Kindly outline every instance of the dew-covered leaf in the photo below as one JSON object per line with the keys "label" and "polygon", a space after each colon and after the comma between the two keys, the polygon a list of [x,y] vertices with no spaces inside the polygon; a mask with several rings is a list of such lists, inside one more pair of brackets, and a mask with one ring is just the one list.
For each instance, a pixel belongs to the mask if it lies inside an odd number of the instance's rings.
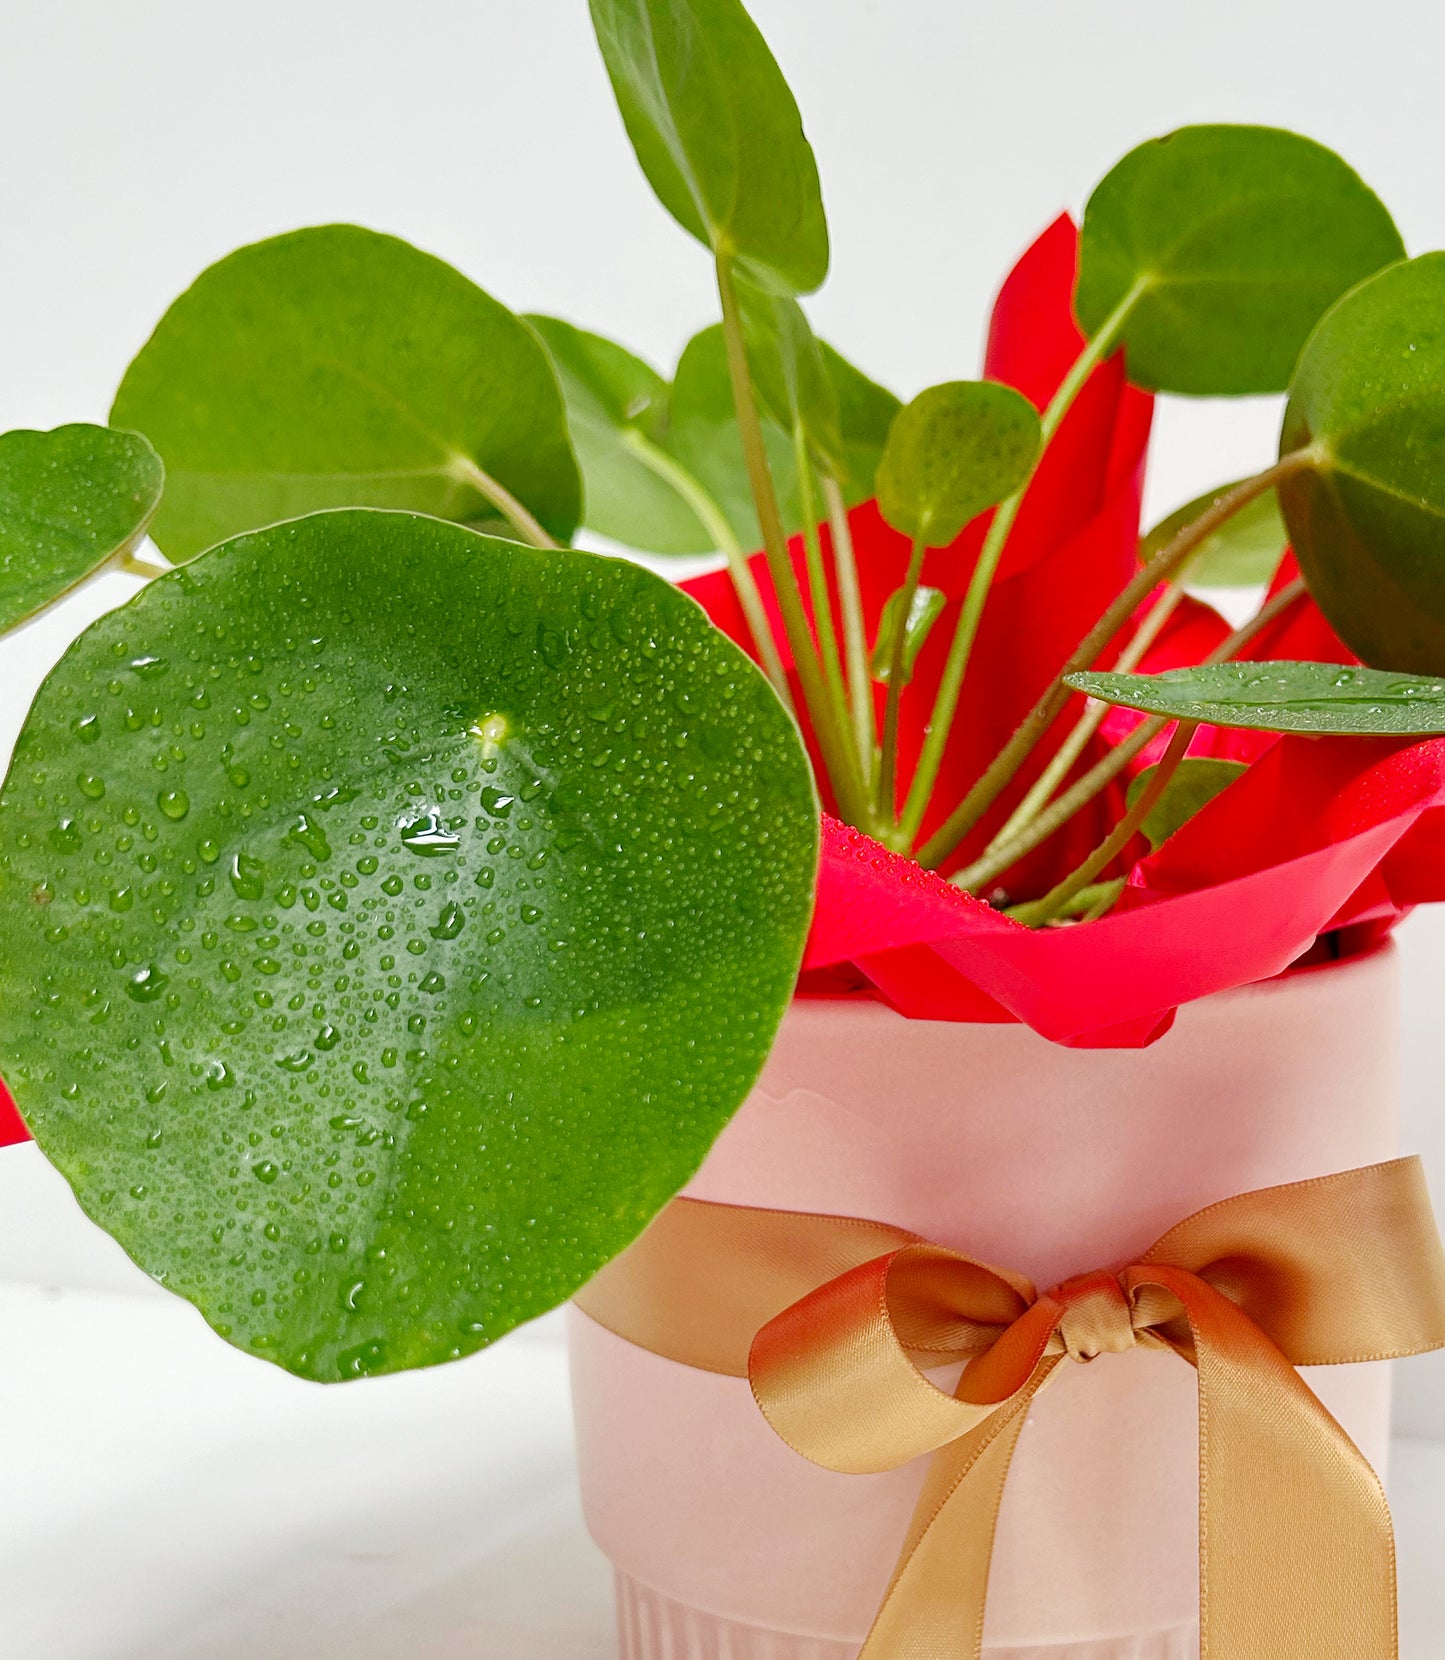
{"label": "dew-covered leaf", "polygon": [[143,537],[161,499],[163,472],[160,458],[140,434],[76,423],[48,431],[17,430],[0,435],[0,634],[46,607],[109,560],[133,547]]}
{"label": "dew-covered leaf", "polygon": [[739,0],[590,0],[592,21],[625,125],[644,174],[667,211],[705,246],[735,255],[750,276],[785,293],[807,293],[821,285],[828,268],[828,237],[815,160],[792,95],[767,44]]}
{"label": "dew-covered leaf", "polygon": [[1288,661],[1266,661],[1194,666],[1149,675],[1085,672],[1066,675],[1066,683],[1075,690],[1108,703],[1158,715],[1228,727],[1321,735],[1432,736],[1445,733],[1445,681],[1340,664]]}
{"label": "dew-covered leaf", "polygon": [[1282,481],[1279,490],[1285,521],[1311,593],[1337,632],[1367,663],[1424,674],[1445,673],[1445,252],[1394,265],[1347,295],[1324,318],[1301,354],[1282,428],[1281,453],[1314,445],[1317,465]]}
{"label": "dew-covered leaf", "polygon": [[1092,337],[1131,294],[1135,296],[1122,332],[1131,380],[1153,390],[1200,396],[1284,391],[1302,344],[1321,315],[1345,290],[1403,255],[1403,243],[1385,207],[1353,170],[1332,151],[1295,133],[1245,124],[1185,127],[1135,148],[1097,186],[1085,210],[1075,305],[1082,328]]}
{"label": "dew-covered leaf", "polygon": [[[905,627],[902,662],[902,685],[911,681],[917,657],[932,629],[946,607],[947,597],[941,590],[921,585],[914,590]],[[871,659],[872,678],[885,683],[889,680],[898,627],[901,615],[904,590],[899,588],[889,595],[885,602]]]}
{"label": "dew-covered leaf", "polygon": [[877,474],[879,508],[886,521],[899,532],[936,548],[950,543],[973,517],[1009,496],[1025,482],[1038,455],[1041,440],[1039,417],[1032,404],[1014,389],[991,381],[956,381],[928,388],[900,410],[893,423]]}
{"label": "dew-covered leaf", "polygon": [[[1288,540],[1276,494],[1272,489],[1256,497],[1201,542],[1177,578],[1190,587],[1241,587],[1268,583],[1282,559]],[[1230,484],[1213,489],[1176,510],[1154,527],[1141,540],[1139,555],[1143,563],[1168,544],[1181,529],[1195,521],[1234,485]]]}
{"label": "dew-covered leaf", "polygon": [[396,238],[346,224],[304,229],[242,248],[206,270],[173,304],[126,373],[112,409],[112,422],[145,432],[165,460],[168,486],[153,534],[170,559],[179,561],[226,537],[318,509],[351,506],[404,508],[464,522],[495,517],[500,485],[560,541],[571,536],[580,512],[580,485],[558,382],[546,352],[528,325],[450,266]]}
{"label": "dew-covered leaf", "polygon": [[25,724],[0,801],[0,1069],[38,1142],[97,1221],[234,1343],[311,1378],[338,1379],[463,1356],[563,1299],[635,1234],[695,1168],[759,1070],[793,986],[812,903],[818,813],[797,732],[758,671],[675,588],[632,564],[569,552],[540,552],[411,514],[352,511],[316,515],[232,541],[156,582],[80,636],[45,684]]}
{"label": "dew-covered leaf", "polygon": [[[1246,770],[1245,763],[1225,759],[1186,756],[1177,766],[1160,796],[1139,827],[1154,851]],[[1156,767],[1144,768],[1131,782],[1127,794],[1127,806],[1132,807],[1154,776]]]}
{"label": "dew-covered leaf", "polygon": [[631,548],[662,554],[693,554],[715,550],[715,539],[676,489],[639,452],[667,453],[670,386],[655,370],[617,343],[558,319],[533,315],[526,319],[542,337],[557,370],[565,398],[571,435],[584,480],[583,521],[589,529]]}

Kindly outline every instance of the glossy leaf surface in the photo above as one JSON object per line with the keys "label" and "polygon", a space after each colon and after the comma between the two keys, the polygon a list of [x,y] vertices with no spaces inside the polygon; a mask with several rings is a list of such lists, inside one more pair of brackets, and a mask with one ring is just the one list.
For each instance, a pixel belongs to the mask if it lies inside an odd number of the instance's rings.
{"label": "glossy leaf surface", "polygon": [[[1160,797],[1143,821],[1140,829],[1154,851],[1247,769],[1244,763],[1225,759],[1186,756],[1178,765]],[[1144,768],[1131,782],[1127,792],[1127,805],[1131,807],[1147,787],[1157,768]]]}
{"label": "glossy leaf surface", "polygon": [[541,336],[550,353],[562,384],[572,439],[584,479],[583,521],[589,529],[632,548],[662,554],[693,554],[715,550],[715,541],[680,493],[642,456],[667,451],[670,386],[654,369],[614,342],[555,318],[531,316],[526,319]]}
{"label": "glossy leaf surface", "polygon": [[1445,253],[1434,253],[1396,265],[1350,293],[1323,319],[1301,355],[1282,429],[1281,453],[1314,444],[1320,455],[1318,465],[1281,483],[1280,495],[1286,523],[1310,591],[1337,632],[1368,663],[1425,674],[1445,673]]}
{"label": "glossy leaf surface", "polygon": [[[947,604],[947,596],[941,590],[921,585],[915,589],[905,625],[902,664],[902,684],[906,685],[911,679],[918,654]],[[875,679],[886,684],[890,676],[895,643],[902,612],[903,589],[899,588],[890,594],[884,603],[871,660],[871,673]]]}
{"label": "glossy leaf surface", "polygon": [[[1258,496],[1202,541],[1176,579],[1191,587],[1240,587],[1267,584],[1277,568],[1289,541],[1276,494],[1271,489]],[[1146,562],[1179,532],[1205,512],[1234,485],[1223,485],[1182,506],[1151,529],[1140,541],[1140,562]]]}
{"label": "glossy leaf surface", "polygon": [[1403,255],[1403,244],[1384,205],[1342,159],[1314,141],[1280,129],[1238,125],[1189,126],[1141,145],[1124,157],[1097,187],[1086,206],[1075,307],[1085,333],[1093,336],[1130,293],[1136,295],[1123,332],[1130,379],[1152,390],[1204,396],[1284,391],[1302,344],[1323,312],[1347,289]]}
{"label": "glossy leaf surface", "polygon": [[240,249],[211,267],[173,304],[126,373],[112,412],[113,423],[145,432],[167,463],[167,491],[153,534],[172,561],[185,559],[224,537],[318,509],[347,506],[395,507],[462,521],[496,517],[476,470],[512,493],[556,539],[567,540],[579,520],[580,484],[557,380],[542,344],[521,320],[445,263],[395,238],[344,224],[305,229]]}
{"label": "glossy leaf surface", "polygon": [[887,522],[901,533],[938,548],[950,543],[976,515],[1007,497],[1026,481],[1041,443],[1039,416],[1031,403],[1013,388],[989,381],[957,381],[926,389],[900,411],[893,423],[877,476],[879,508]]}
{"label": "glossy leaf surface", "polygon": [[730,251],[756,280],[786,293],[809,293],[823,282],[828,266],[828,239],[815,159],[804,132],[796,103],[769,48],[739,0],[590,0],[591,14],[602,53],[633,148],[655,194],[678,222],[708,247]]}
{"label": "glossy leaf surface", "polygon": [[132,548],[144,535],[162,496],[163,470],[159,457],[140,434],[76,423],[48,431],[15,430],[0,436],[0,634],[46,607],[113,557]]}
{"label": "glossy leaf surface", "polygon": [[631,1238],[689,1175],[754,1079],[791,992],[811,909],[818,826],[812,780],[795,730],[761,675],[681,593],[636,565],[570,552],[542,553],[413,515],[361,511],[317,515],[227,543],[157,583],[81,635],[46,683],[25,725],[0,802],[0,1067],[33,1133],[95,1219],[234,1343],[311,1378],[336,1379],[427,1364],[466,1354],[561,1300]]}
{"label": "glossy leaf surface", "polygon": [[1322,735],[1421,736],[1445,734],[1445,681],[1332,663],[1281,661],[1205,665],[1146,675],[1082,672],[1065,677],[1071,688],[1103,701],[1149,713],[1229,727]]}

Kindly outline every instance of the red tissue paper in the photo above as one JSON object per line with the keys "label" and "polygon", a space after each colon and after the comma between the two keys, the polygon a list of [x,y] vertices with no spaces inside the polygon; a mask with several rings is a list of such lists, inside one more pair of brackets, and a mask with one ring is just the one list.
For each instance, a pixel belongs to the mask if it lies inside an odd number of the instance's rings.
{"label": "red tissue paper", "polygon": [[[1032,931],[825,813],[817,902],[799,992],[823,996],[866,989],[910,1018],[1023,1022],[1050,1039],[1075,1046],[1143,1047],[1166,1031],[1181,1003],[1280,973],[1313,952],[1348,953],[1373,945],[1414,904],[1445,897],[1445,742],[1294,737],[1200,728],[1189,752],[1244,760],[1249,769],[1150,857],[1141,839],[1114,873],[1128,876],[1124,894],[1108,917],[1088,923]],[[925,836],[950,811],[1136,566],[1141,486],[1153,400],[1127,383],[1119,355],[1097,369],[1055,437],[1022,508],[987,604]],[[1044,406],[1083,345],[1071,312],[1078,234],[1065,216],[1043,233],[1008,278],[995,305],[984,370]],[[986,527],[986,515],[947,549],[930,552],[922,580],[950,598],[900,702],[900,778],[911,777],[957,613]],[[1012,898],[1035,895],[1074,867],[1120,816],[1125,779],[1004,879]],[[870,639],[885,600],[903,579],[909,547],[867,503],[850,514]],[[1250,645],[1248,657],[1355,662],[1305,595]],[[1207,605],[1183,603],[1139,665],[1147,672],[1199,661],[1229,630]],[[983,849],[1083,710],[1074,699],[1024,772],[944,869],[959,868]],[[686,585],[724,630],[748,650],[751,640],[725,572]],[[1114,709],[1075,769],[1080,773],[1132,730],[1140,716]],[[1133,772],[1157,760],[1168,731],[1133,762]],[[774,617],[773,593],[764,561],[752,566]],[[1298,574],[1288,555],[1273,588]],[[787,665],[792,662],[779,624],[774,628]]]}

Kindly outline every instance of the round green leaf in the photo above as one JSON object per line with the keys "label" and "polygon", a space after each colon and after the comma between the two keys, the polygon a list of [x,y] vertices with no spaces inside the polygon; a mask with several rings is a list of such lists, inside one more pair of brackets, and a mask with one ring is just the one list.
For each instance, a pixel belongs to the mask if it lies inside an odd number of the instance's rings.
{"label": "round green leaf", "polygon": [[714,539],[676,489],[638,455],[640,445],[664,449],[668,432],[670,388],[660,375],[637,357],[611,341],[552,317],[530,316],[526,319],[541,336],[551,355],[563,389],[572,437],[585,485],[584,522],[590,530],[632,548],[660,554],[692,554],[714,551]]}
{"label": "round green leaf", "polygon": [[644,174],[663,205],[686,230],[712,249],[735,256],[753,278],[787,293],[809,293],[823,282],[828,266],[828,237],[814,154],[805,136],[796,103],[769,48],[739,0],[589,0],[594,27],[627,131]]}
{"label": "round green leaf", "polygon": [[143,537],[161,498],[164,471],[159,457],[140,434],[76,423],[48,431],[15,430],[0,436],[0,634],[40,611],[114,557],[132,548]]}
{"label": "round green leaf", "polygon": [[1352,291],[1327,314],[1306,345],[1294,380],[1282,430],[1281,454],[1313,445],[1317,464],[1278,486],[1286,523],[1310,591],[1338,633],[1360,657],[1379,666],[1427,674],[1445,672],[1445,253],[1433,253],[1394,266]]}
{"label": "round green leaf", "polygon": [[1333,152],[1299,135],[1265,126],[1190,126],[1141,145],[1122,159],[1097,187],[1086,206],[1075,307],[1084,331],[1093,337],[1122,304],[1130,307],[1122,332],[1131,380],[1154,390],[1203,396],[1274,392],[1285,389],[1300,348],[1318,318],[1344,290],[1403,255],[1403,244],[1386,209],[1352,169]]}
{"label": "round green leaf", "polygon": [[[1274,574],[1289,542],[1275,491],[1269,489],[1252,500],[1201,542],[1177,579],[1192,587],[1244,587],[1267,583]],[[1235,485],[1229,484],[1203,494],[1172,513],[1142,537],[1139,552],[1140,562],[1146,562],[1169,543],[1180,530],[1196,520]]]}
{"label": "round green leaf", "polygon": [[240,249],[211,267],[173,304],[126,373],[111,414],[114,424],[144,430],[166,461],[167,492],[153,532],[164,552],[177,561],[235,533],[326,507],[400,507],[460,521],[496,516],[499,484],[559,540],[570,537],[580,514],[580,484],[557,380],[542,344],[521,320],[445,263],[397,239],[351,225],[305,229]]}
{"label": "round green leaf", "polygon": [[1150,675],[1080,672],[1065,677],[1070,688],[1102,701],[1152,714],[1228,727],[1318,735],[1407,737],[1445,735],[1445,682],[1373,669],[1318,662],[1274,661],[1202,665]]}
{"label": "round green leaf", "polygon": [[232,541],[155,583],[82,635],[41,689],[0,798],[0,1068],[37,1140],[95,1219],[234,1344],[323,1381],[438,1362],[466,1354],[563,1299],[630,1239],[693,1171],[758,1072],[791,991],[811,910],[818,827],[812,780],[796,731],[761,675],[685,595],[635,565],[566,551],[540,552],[411,514],[356,511],[317,515]]}
{"label": "round green leaf", "polygon": [[[1177,766],[1160,796],[1140,826],[1141,832],[1156,852],[1160,846],[1247,769],[1245,763],[1224,759],[1186,756]],[[1144,769],[1129,783],[1126,804],[1131,807],[1148,786],[1157,768],[1151,766]]]}
{"label": "round green leaf", "polygon": [[1021,487],[1033,468],[1041,443],[1039,416],[1031,403],[1013,388],[989,381],[959,381],[928,388],[903,408],[894,420],[877,474],[878,502],[883,517],[898,532],[936,547],[952,542],[968,522]]}

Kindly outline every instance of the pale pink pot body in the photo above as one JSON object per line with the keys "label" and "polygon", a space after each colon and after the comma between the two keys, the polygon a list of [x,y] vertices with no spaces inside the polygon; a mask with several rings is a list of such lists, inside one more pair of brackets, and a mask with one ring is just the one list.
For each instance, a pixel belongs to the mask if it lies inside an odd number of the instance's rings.
{"label": "pale pink pot body", "polygon": [[[1146,1051],[1068,1051],[1019,1026],[911,1022],[870,1001],[801,1001],[790,1010],[762,1078],[687,1192],[712,1201],[877,1218],[1027,1276],[1044,1289],[1075,1273],[1131,1261],[1172,1224],[1216,1199],[1393,1157],[1397,1138],[1397,965],[1392,948],[1217,996],[1181,1010],[1172,1032]],[[841,1476],[813,1467],[773,1436],[743,1381],[694,1371],[630,1345],[570,1310],[574,1401],[584,1505],[592,1534],[617,1567],[622,1660],[853,1660],[887,1584],[924,1470],[921,1463],[878,1477]],[[999,1515],[985,1635],[989,1660],[1188,1660],[1197,1654],[1197,1406],[1192,1370],[1169,1354],[1139,1351],[1065,1368],[1030,1413]],[[1389,1367],[1379,1365],[1312,1370],[1306,1377],[1378,1469],[1389,1442]]]}

